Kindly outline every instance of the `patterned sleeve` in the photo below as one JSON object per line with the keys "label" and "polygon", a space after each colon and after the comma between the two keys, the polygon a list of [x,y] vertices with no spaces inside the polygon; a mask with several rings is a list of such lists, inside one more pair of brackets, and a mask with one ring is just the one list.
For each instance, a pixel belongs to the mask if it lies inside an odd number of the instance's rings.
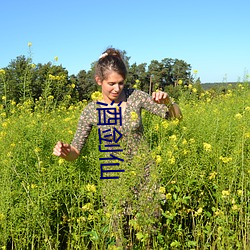
{"label": "patterned sleeve", "polygon": [[141,107],[152,113],[166,119],[170,118],[169,117],[169,112],[167,106],[164,104],[158,104],[155,102],[153,100],[151,96],[145,92],[138,90],[136,94],[137,94],[138,98],[141,102]]}
{"label": "patterned sleeve", "polygon": [[92,102],[85,107],[80,116],[80,118],[78,122],[77,130],[76,131],[73,139],[71,145],[75,147],[80,152],[83,147],[84,146],[89,135],[91,131],[92,127],[94,123],[94,107],[93,102]]}

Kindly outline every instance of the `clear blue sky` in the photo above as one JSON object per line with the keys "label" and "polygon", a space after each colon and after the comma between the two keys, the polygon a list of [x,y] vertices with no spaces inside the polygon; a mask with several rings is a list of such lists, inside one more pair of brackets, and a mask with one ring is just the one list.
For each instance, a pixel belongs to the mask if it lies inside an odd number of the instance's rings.
{"label": "clear blue sky", "polygon": [[207,1],[195,0],[181,0],[177,1],[171,0],[129,0],[123,1],[111,0],[107,1],[101,0],[73,0],[69,1],[55,0],[32,1],[28,0],[9,0],[1,2],[0,9],[1,36],[0,41],[0,68],[6,67],[14,59],[20,55],[28,56],[28,42],[32,42],[32,58],[34,63],[46,63],[53,60],[58,55],[58,64],[66,68],[70,74],[77,74],[81,69],[89,70],[91,63],[95,61],[106,48],[110,46],[126,51],[131,58],[130,63],[145,63],[150,64],[151,60],[156,60],[160,61],[165,58],[181,59],[190,64],[193,70],[197,70],[202,82],[238,81],[250,72],[250,0],[211,0]]}

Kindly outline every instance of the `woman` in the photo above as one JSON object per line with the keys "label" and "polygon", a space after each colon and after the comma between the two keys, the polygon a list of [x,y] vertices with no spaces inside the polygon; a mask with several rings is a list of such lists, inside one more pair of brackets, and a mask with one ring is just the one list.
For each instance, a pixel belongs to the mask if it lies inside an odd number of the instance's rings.
{"label": "woman", "polygon": [[[121,159],[121,155],[117,154],[117,152],[109,154],[109,162],[116,160],[124,166],[125,172],[120,174],[120,180],[103,180],[103,199],[106,206],[114,213],[120,209],[114,209],[114,197],[119,197],[119,206],[123,208],[123,212],[127,217],[136,214],[144,214],[145,219],[154,216],[154,212],[157,207],[157,198],[154,198],[157,189],[156,180],[150,180],[149,173],[149,168],[155,166],[150,157],[149,150],[143,142],[143,128],[141,116],[141,110],[144,109],[165,119],[176,118],[181,118],[182,115],[180,109],[176,103],[172,102],[167,93],[159,91],[152,94],[152,97],[142,91],[134,89],[126,89],[124,85],[127,74],[127,70],[120,51],[113,48],[108,48],[100,57],[96,64],[95,73],[95,79],[97,84],[101,86],[103,99],[98,102],[94,101],[89,103],[83,110],[79,120],[78,127],[73,140],[71,144],[64,143],[59,141],[54,148],[53,154],[66,160],[71,161],[77,159],[88,137],[93,126],[97,126],[99,135],[111,129],[115,128],[121,135],[122,155],[126,159]],[[112,108],[116,107],[120,112],[121,119],[120,124],[100,124],[100,119],[104,119],[104,115],[99,111],[108,107]],[[121,218],[121,213],[119,212],[113,216],[112,229],[117,233],[124,225],[120,224]],[[110,144],[114,143],[111,135],[103,140],[111,149]],[[138,156],[142,152],[142,156],[138,162],[133,161],[134,156]],[[135,175],[133,179],[128,177],[133,171]],[[114,118],[114,113],[109,113],[109,118]],[[116,239],[123,239],[122,232]],[[112,176],[109,171],[107,175]],[[137,211],[145,211],[140,213]]]}
{"label": "woman", "polygon": [[[149,111],[164,118],[181,118],[182,116],[180,109],[176,103],[173,103],[167,93],[161,91],[152,93],[152,98],[144,92],[138,90],[128,89],[124,89],[124,84],[127,74],[127,70],[120,51],[110,48],[101,55],[96,65],[95,79],[97,83],[102,88],[103,102],[110,105],[113,100],[116,105],[122,102],[120,106],[122,110],[123,125],[121,129],[124,131],[123,138],[127,133],[132,131],[135,137],[131,144],[134,145],[138,144],[142,136],[143,129],[141,119],[141,108],[144,108]],[[92,113],[96,114],[96,103],[92,102],[84,109],[81,115],[76,133],[72,143],[69,144],[58,141],[54,149],[53,154],[69,161],[77,159],[84,144],[90,132],[93,125],[97,125],[97,120]],[[135,112],[138,116],[137,121],[132,123],[135,128],[131,128],[131,123],[129,119],[125,120],[127,113]],[[100,126],[101,130],[105,127]]]}

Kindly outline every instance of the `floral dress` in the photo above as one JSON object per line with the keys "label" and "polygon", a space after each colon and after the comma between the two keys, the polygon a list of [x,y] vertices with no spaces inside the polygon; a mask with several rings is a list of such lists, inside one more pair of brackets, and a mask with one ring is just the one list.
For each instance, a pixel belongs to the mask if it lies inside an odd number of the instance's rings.
{"label": "floral dress", "polygon": [[[152,168],[154,169],[155,163],[150,155],[149,147],[143,137],[142,108],[165,119],[169,119],[169,114],[167,106],[163,104],[158,104],[154,102],[150,95],[142,91],[134,89],[125,89],[126,107],[122,117],[122,124],[112,125],[97,125],[99,121],[98,114],[98,110],[101,106],[95,101],[88,104],[84,109],[80,117],[77,130],[71,144],[80,151],[83,147],[90,133],[93,126],[97,126],[100,131],[104,132],[111,128],[116,128],[122,135],[121,142],[122,140],[123,155],[125,158],[123,163],[125,172],[121,174],[119,179],[115,180],[103,180],[103,194],[105,206],[110,206],[106,204],[112,204],[109,211],[120,211],[115,209],[114,201],[119,196],[119,204],[123,211],[113,217],[116,218],[113,223],[115,232],[119,229],[118,222],[122,214],[130,217],[136,214],[140,211],[140,214],[145,214],[144,218],[155,217],[154,213],[159,207],[159,202],[160,197],[157,196],[158,190],[158,180],[151,178]],[[101,114],[101,120],[104,114]]]}

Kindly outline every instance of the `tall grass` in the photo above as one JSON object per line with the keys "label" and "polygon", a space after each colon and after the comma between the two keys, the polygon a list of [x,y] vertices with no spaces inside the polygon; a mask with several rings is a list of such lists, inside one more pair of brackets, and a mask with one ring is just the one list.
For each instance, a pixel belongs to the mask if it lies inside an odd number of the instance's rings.
{"label": "tall grass", "polygon": [[[250,242],[249,198],[250,192],[250,92],[248,84],[240,84],[234,89],[230,89],[225,93],[214,97],[208,90],[200,95],[194,92],[190,94],[183,93],[179,101],[184,117],[182,121],[166,121],[148,113],[143,114],[145,134],[151,149],[151,157],[156,161],[152,172],[152,180],[160,180],[158,192],[164,197],[161,202],[161,218],[154,220],[142,213],[137,213],[135,217],[131,216],[127,237],[122,239],[125,245],[129,245],[135,249],[248,249]],[[94,128],[78,160],[74,162],[67,162],[52,155],[54,144],[59,140],[71,142],[80,114],[86,103],[68,106],[62,104],[56,108],[51,97],[46,103],[46,110],[40,100],[35,103],[27,100],[20,106],[10,101],[7,115],[3,106],[1,106],[0,145],[0,248],[5,249],[119,249],[116,245],[116,239],[124,235],[124,224],[120,202],[125,199],[136,205],[136,201],[129,195],[128,187],[134,185],[148,156],[142,154],[135,157],[133,164],[127,164],[120,179],[110,181],[100,180],[100,168],[97,133]],[[108,204],[104,204],[103,190],[107,190],[108,199]]]}

